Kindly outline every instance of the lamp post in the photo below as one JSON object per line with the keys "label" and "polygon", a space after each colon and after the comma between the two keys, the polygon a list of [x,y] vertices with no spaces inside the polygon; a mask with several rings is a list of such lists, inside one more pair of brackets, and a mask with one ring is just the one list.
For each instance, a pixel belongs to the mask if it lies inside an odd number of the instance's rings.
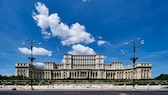
{"label": "lamp post", "polygon": [[[138,57],[136,57],[135,53],[136,55],[136,45],[135,41],[131,40],[131,42],[133,46],[133,57],[130,59],[133,63],[133,75],[132,79],[133,89],[135,86],[135,65],[137,59],[138,61]],[[140,44],[144,44],[144,40],[143,40],[140,38],[138,38],[138,42],[139,40]]]}
{"label": "lamp post", "polygon": [[30,49],[31,47],[31,52],[30,57],[27,58],[30,59],[31,65],[30,64],[31,70],[31,75],[30,73],[31,77],[30,75],[31,85],[31,90],[33,90],[33,84],[32,86],[33,78],[32,80],[33,72],[33,62],[35,59],[33,56],[33,42],[31,40],[31,45]]}
{"label": "lamp post", "polygon": [[26,43],[30,44],[30,48],[31,52],[30,50],[30,56],[28,58],[30,61],[30,80],[31,90],[33,90],[33,83],[32,85],[33,81],[33,62],[35,59],[33,56],[33,47],[36,42],[34,41],[30,41],[26,40],[21,44],[26,44]]}
{"label": "lamp post", "polygon": [[135,63],[137,59],[138,61],[138,57],[135,56],[136,50],[136,44],[133,40],[131,41],[133,45],[133,58],[132,56],[131,60],[133,63],[133,77],[132,77],[133,89],[135,86],[135,78],[134,80],[135,76]]}

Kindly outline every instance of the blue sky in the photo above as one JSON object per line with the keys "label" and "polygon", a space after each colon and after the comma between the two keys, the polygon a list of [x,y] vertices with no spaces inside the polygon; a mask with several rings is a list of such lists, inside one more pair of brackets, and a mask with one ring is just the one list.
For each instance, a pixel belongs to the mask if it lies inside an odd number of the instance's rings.
{"label": "blue sky", "polygon": [[[34,64],[41,65],[41,62],[49,61],[53,61],[60,64],[62,61],[63,55],[68,53],[73,54],[105,54],[105,63],[109,64],[115,61],[120,61],[124,62],[124,66],[130,65],[133,63],[129,60],[132,56],[132,45],[130,41],[133,40],[137,45],[136,57],[139,57],[137,63],[144,62],[152,62],[152,76],[153,78],[157,76],[162,73],[168,73],[168,43],[167,39],[168,35],[168,0],[53,0],[0,0],[0,44],[0,75],[15,75],[15,64],[18,62],[29,62],[28,57],[30,54],[30,41],[37,41],[34,45],[34,55],[36,59]],[[23,40],[25,40],[28,39],[28,43],[27,41],[26,44],[22,44]],[[144,45],[139,43],[144,40]],[[141,38],[141,40],[136,39]],[[41,44],[37,44],[40,42]]]}

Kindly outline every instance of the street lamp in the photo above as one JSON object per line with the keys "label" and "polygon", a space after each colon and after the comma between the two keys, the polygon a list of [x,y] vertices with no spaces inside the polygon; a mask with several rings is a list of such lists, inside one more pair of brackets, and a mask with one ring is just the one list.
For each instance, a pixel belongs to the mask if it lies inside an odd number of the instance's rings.
{"label": "street lamp", "polygon": [[[27,58],[29,59],[31,63],[30,64],[30,79],[31,81],[30,80],[31,90],[33,90],[33,84],[32,86],[33,79],[32,74],[33,76],[33,62],[35,59],[33,56],[33,47],[36,42],[34,41],[25,40],[25,42],[24,40],[22,44],[30,44],[30,51],[31,49],[30,56]],[[37,43],[40,44],[42,43]]]}
{"label": "street lamp", "polygon": [[131,41],[133,45],[133,57],[131,59],[133,63],[133,78],[132,76],[133,84],[133,89],[135,85],[135,79],[134,81],[135,75],[135,63],[137,59],[138,61],[138,57],[135,56],[136,48],[136,44],[133,40]]}
{"label": "street lamp", "polygon": [[[132,76],[133,89],[135,86],[135,64],[137,59],[138,61],[138,56],[137,58],[135,54],[136,52],[136,42],[132,40],[131,41],[131,42],[133,46],[133,57],[130,59],[133,63],[133,78]],[[140,38],[136,39],[141,43],[139,44],[144,44],[144,40],[143,40]]]}

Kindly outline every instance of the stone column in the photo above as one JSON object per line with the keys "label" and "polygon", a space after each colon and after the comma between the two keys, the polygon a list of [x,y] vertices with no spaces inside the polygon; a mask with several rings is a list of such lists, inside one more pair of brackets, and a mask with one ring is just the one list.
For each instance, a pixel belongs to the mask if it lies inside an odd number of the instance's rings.
{"label": "stone column", "polygon": [[81,78],[81,74],[79,70],[79,80]]}
{"label": "stone column", "polygon": [[64,79],[64,72],[65,71],[61,70],[61,79]]}
{"label": "stone column", "polygon": [[98,71],[97,75],[98,73],[97,78],[100,79],[101,77],[101,71]]}
{"label": "stone column", "polygon": [[107,79],[107,77],[106,70],[104,71],[104,75],[103,79]]}

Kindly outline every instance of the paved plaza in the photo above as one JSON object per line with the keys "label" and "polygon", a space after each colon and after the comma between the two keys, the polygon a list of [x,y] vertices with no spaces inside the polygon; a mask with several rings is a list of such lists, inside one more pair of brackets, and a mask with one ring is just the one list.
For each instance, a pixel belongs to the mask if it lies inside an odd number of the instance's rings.
{"label": "paved plaza", "polygon": [[168,92],[166,91],[0,91],[0,95],[168,95]]}
{"label": "paved plaza", "polygon": [[[132,91],[130,90],[143,91],[145,90],[150,91],[160,91],[167,90],[168,92],[168,85],[136,85],[135,84],[134,89],[132,85],[121,85],[105,84],[54,84],[50,85],[33,85],[33,89],[35,90],[54,91],[60,91],[64,90],[69,91],[116,91],[120,90],[125,91]],[[29,85],[0,85],[0,91],[7,90],[12,90],[10,89],[16,88],[16,90],[23,91],[27,91],[31,90],[31,86]]]}

